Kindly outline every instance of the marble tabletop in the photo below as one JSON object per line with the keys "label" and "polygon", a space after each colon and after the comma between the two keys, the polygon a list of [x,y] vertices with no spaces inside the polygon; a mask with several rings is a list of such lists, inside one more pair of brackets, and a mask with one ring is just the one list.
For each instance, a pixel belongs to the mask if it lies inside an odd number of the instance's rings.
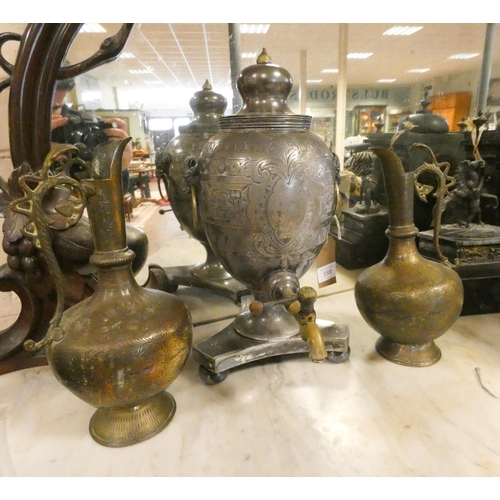
{"label": "marble tabletop", "polygon": [[[87,429],[94,409],[73,395],[56,380],[49,367],[30,368],[0,376],[0,475],[30,477],[266,477],[500,477],[500,401],[481,386],[475,368],[480,367],[483,384],[500,397],[500,314],[460,317],[452,328],[436,341],[442,352],[441,361],[429,367],[414,368],[397,365],[379,356],[374,348],[378,335],[362,320],[355,303],[353,290],[358,271],[347,271],[337,266],[337,283],[320,289],[316,307],[318,318],[349,325],[351,354],[345,363],[312,363],[306,355],[288,356],[247,365],[233,370],[224,381],[216,385],[205,385],[198,375],[198,366],[191,354],[181,373],[168,389],[177,402],[177,411],[169,426],[149,440],[125,448],[108,448],[95,443]],[[190,308],[194,324],[194,344],[210,337],[229,325],[241,308],[229,299],[209,291],[182,286],[176,293]],[[180,231],[171,213],[164,218],[171,227],[165,242],[147,261],[165,267],[201,262],[205,257],[203,246]],[[300,283],[317,287],[315,269],[311,268]],[[147,276],[147,265],[136,278],[141,285]]]}
{"label": "marble tabletop", "polygon": [[[106,448],[93,441],[88,432],[89,420],[95,410],[60,385],[48,367],[32,368],[0,376],[0,474],[4,476],[201,476],[235,477],[390,476],[500,476],[500,400],[492,396],[480,385],[475,368],[480,367],[484,384],[500,396],[500,314],[462,317],[437,342],[442,351],[442,359],[435,365],[424,368],[404,367],[385,360],[376,353],[374,345],[378,336],[362,319],[356,307],[353,291],[346,284],[351,277],[348,272],[339,281],[345,285],[341,291],[319,298],[315,307],[319,318],[349,324],[352,354],[346,362],[313,364],[306,356],[285,357],[236,369],[220,385],[206,386],[198,376],[198,366],[191,356],[180,375],[168,389],[177,402],[177,412],[171,423],[160,433],[147,441],[124,448]],[[229,318],[194,327],[195,344],[218,332],[233,320]]]}

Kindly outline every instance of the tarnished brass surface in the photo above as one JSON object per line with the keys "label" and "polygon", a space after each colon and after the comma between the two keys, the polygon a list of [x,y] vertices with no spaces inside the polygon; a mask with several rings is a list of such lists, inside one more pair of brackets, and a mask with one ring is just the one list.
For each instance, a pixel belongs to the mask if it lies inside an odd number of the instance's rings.
{"label": "tarnished brass surface", "polygon": [[314,303],[317,297],[317,292],[311,287],[302,287],[299,291],[297,300],[292,302],[287,308],[288,312],[294,316],[298,323],[301,337],[304,341],[308,342],[310,359],[314,362],[323,362],[327,357],[327,353],[321,331],[316,322],[316,313],[314,309]]}
{"label": "tarnished brass surface", "polygon": [[359,311],[368,324],[383,337],[376,344],[377,351],[391,361],[408,366],[428,366],[439,360],[440,352],[434,341],[451,327],[460,314],[463,303],[463,284],[458,274],[447,266],[423,258],[418,252],[415,241],[417,230],[413,222],[414,172],[405,173],[401,161],[392,151],[382,148],[372,148],[383,163],[389,215],[389,227],[386,233],[389,238],[389,247],[386,257],[379,263],[362,272],[355,285],[355,298]]}
{"label": "tarnished brass surface", "polygon": [[[96,148],[89,180],[81,181],[88,200],[87,206],[96,249],[89,262],[98,268],[97,286],[93,295],[54,317],[47,338],[38,347],[45,346],[48,362],[58,380],[75,395],[98,409],[91,423],[91,434],[99,443],[113,447],[129,445],[146,439],[158,432],[171,420],[175,407],[171,397],[162,393],[179,374],[189,354],[192,340],[192,326],[189,311],[179,299],[162,291],[141,288],[135,280],[131,266],[135,254],[126,247],[125,226],[121,185],[121,157],[127,141],[113,141]],[[42,234],[44,214],[37,210],[34,219],[35,235]],[[60,274],[51,267],[51,274],[57,282],[61,280]],[[43,251],[50,253],[49,247],[44,248],[44,239],[40,238]],[[65,291],[58,285],[61,295]],[[67,211],[71,218],[74,211]]]}

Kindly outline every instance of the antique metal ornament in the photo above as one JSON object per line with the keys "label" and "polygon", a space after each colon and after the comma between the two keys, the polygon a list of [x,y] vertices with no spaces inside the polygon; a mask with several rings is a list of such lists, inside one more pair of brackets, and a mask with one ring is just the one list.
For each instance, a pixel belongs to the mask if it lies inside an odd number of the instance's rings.
{"label": "antique metal ornament", "polygon": [[360,187],[360,200],[353,207],[354,212],[360,214],[374,214],[379,212],[386,204],[382,168],[377,155],[370,151],[362,151],[357,153],[353,153],[349,159],[345,163],[344,168],[361,178]]}
{"label": "antique metal ornament", "polygon": [[[339,161],[318,136],[310,132],[311,117],[293,114],[285,102],[293,84],[289,71],[272,63],[264,48],[256,63],[243,70],[238,79],[238,89],[243,99],[243,105],[237,115],[220,118],[220,131],[211,137],[204,147],[199,160],[199,199],[201,220],[210,245],[223,266],[234,278],[248,287],[262,307],[241,312],[232,324],[217,335],[195,346],[194,354],[201,367],[200,371],[218,382],[228,369],[258,359],[275,355],[307,351],[307,344],[301,338],[296,318],[287,311],[283,301],[301,300],[299,280],[311,266],[327,238],[335,204],[336,185],[339,181]],[[347,326],[329,325],[323,334],[328,351],[344,359],[348,357],[348,335]]]}
{"label": "antique metal ornament", "polygon": [[179,135],[172,139],[163,152],[158,155],[156,162],[158,179],[164,179],[170,204],[174,213],[182,228],[192,237],[199,241],[205,248],[207,255],[206,261],[192,266],[181,266],[160,269],[153,267],[151,271],[157,281],[166,284],[166,291],[174,292],[179,285],[195,286],[209,289],[225,295],[238,302],[242,295],[249,294],[248,290],[227,272],[214,254],[209,244],[199,217],[199,211],[196,192],[196,174],[193,169],[204,146],[210,137],[219,130],[219,118],[223,116],[228,102],[224,96],[213,91],[207,79],[202,89],[194,94],[190,101],[190,106],[194,113],[194,118],[189,124],[179,127]]}
{"label": "antique metal ornament", "polygon": [[[26,176],[20,182],[26,194],[24,198],[13,202],[13,210],[23,211],[28,217],[28,223],[24,230],[42,250],[48,261],[51,274],[56,283],[59,305],[65,300],[61,273],[46,235],[49,229],[61,229],[77,222],[86,202],[96,249],[89,262],[98,268],[97,288],[91,296],[62,312],[62,306],[58,307],[45,338],[38,343],[28,341],[24,346],[31,351],[45,347],[48,362],[58,380],[78,397],[97,408],[90,422],[90,433],[99,444],[112,447],[126,446],[145,440],[161,431],[173,418],[176,407],[174,398],[165,390],[180,372],[189,354],[192,340],[192,326],[189,312],[182,302],[168,293],[142,288],[136,282],[130,265],[135,255],[126,245],[125,225],[121,184],[121,158],[126,141],[112,141],[97,148],[90,168],[90,179],[78,181],[68,176],[68,159],[77,154],[76,148],[65,145],[49,154],[41,176]],[[56,207],[62,218],[56,222],[43,211],[43,197],[47,191],[56,188],[68,190],[67,203]]]}
{"label": "antique metal ornament", "polygon": [[405,173],[400,158],[391,151],[384,148],[372,148],[382,161],[389,213],[389,227],[386,233],[389,239],[389,247],[386,257],[379,263],[363,271],[355,283],[355,298],[358,309],[369,325],[381,335],[376,344],[376,350],[384,357],[393,362],[408,366],[430,366],[440,359],[441,353],[434,340],[445,333],[454,323],[460,314],[464,295],[462,282],[458,274],[448,266],[423,258],[417,250],[415,238],[418,233],[413,220],[413,210],[415,183],[415,172]]}

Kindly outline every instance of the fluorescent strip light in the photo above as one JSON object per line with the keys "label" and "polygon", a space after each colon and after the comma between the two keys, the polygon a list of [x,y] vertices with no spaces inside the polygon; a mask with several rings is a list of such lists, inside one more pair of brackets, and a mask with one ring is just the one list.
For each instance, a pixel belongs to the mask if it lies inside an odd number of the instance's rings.
{"label": "fluorescent strip light", "polygon": [[241,24],[240,27],[240,33],[245,34],[265,34],[269,30],[270,24]]}
{"label": "fluorescent strip light", "polygon": [[338,69],[334,69],[332,68],[330,69],[325,69],[321,70],[321,73],[338,73]]}
{"label": "fluorescent strip light", "polygon": [[322,82],[322,79],[312,79],[310,80],[306,80],[306,83],[318,83]]}
{"label": "fluorescent strip light", "polygon": [[397,80],[395,79],[380,79],[376,81],[379,83],[391,83]]}
{"label": "fluorescent strip light", "polygon": [[82,100],[87,101],[96,101],[101,99],[101,92],[99,91],[85,91],[81,93]]}
{"label": "fluorescent strip light", "polygon": [[161,81],[156,80],[154,81],[144,81],[144,83],[149,84],[153,84],[151,85],[158,84],[163,84],[163,82]]}
{"label": "fluorescent strip light", "polygon": [[420,30],[424,27],[421,26],[395,26],[383,33],[383,35],[396,36],[407,36],[411,35]]}
{"label": "fluorescent strip light", "polygon": [[105,33],[106,31],[100,24],[94,23],[86,23],[81,27],[80,32],[83,33]]}
{"label": "fluorescent strip light", "polygon": [[348,60],[349,59],[365,59],[373,55],[373,53],[351,53],[347,55]]}
{"label": "fluorescent strip light", "polygon": [[479,53],[459,53],[461,54],[456,54],[448,57],[448,59],[455,59],[462,60],[469,59],[474,57],[479,56]]}
{"label": "fluorescent strip light", "polygon": [[430,68],[422,68],[418,69],[419,68],[415,69],[408,70],[408,73],[424,73],[430,70]]}
{"label": "fluorescent strip light", "polygon": [[124,53],[120,54],[119,58],[127,59],[131,59],[136,57],[131,53],[129,52],[122,52]]}
{"label": "fluorescent strip light", "polygon": [[132,69],[128,71],[133,74],[148,74],[152,73],[152,71],[144,69]]}
{"label": "fluorescent strip light", "polygon": [[258,52],[244,52],[241,54],[241,58],[246,59],[257,59],[258,54],[256,53]]}

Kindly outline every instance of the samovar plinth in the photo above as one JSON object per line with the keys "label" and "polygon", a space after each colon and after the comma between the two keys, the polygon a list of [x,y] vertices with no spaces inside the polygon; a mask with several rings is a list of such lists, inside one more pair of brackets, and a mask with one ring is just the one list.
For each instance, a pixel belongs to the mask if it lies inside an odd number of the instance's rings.
{"label": "samovar plinth", "polygon": [[293,85],[289,71],[272,63],[264,48],[256,63],[241,71],[237,84],[243,99],[242,109],[234,116],[219,118],[220,130],[207,141],[193,170],[198,178],[200,218],[210,246],[222,265],[235,279],[248,287],[255,299],[254,307],[239,314],[231,325],[215,336],[195,346],[194,353],[208,381],[217,382],[224,378],[221,374],[232,368],[266,357],[309,351],[314,362],[329,358],[344,359],[348,357],[348,327],[330,324],[326,330],[309,319],[315,317],[313,305],[317,293],[300,288],[299,281],[313,263],[327,238],[334,210],[340,167],[338,159],[319,136],[310,131],[311,117],[293,114],[285,101]]}

